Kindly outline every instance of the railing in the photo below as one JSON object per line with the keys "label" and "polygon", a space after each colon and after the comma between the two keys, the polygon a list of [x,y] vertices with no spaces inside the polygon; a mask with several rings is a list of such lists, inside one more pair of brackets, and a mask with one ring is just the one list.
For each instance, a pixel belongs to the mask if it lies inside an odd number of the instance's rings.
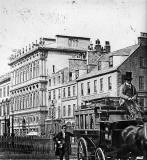
{"label": "railing", "polygon": [[16,136],[14,137],[8,137],[0,136],[0,150],[3,151],[8,151],[16,153],[26,153],[43,154],[48,154],[53,155],[54,153],[54,144],[52,139],[40,137],[31,136],[25,137]]}

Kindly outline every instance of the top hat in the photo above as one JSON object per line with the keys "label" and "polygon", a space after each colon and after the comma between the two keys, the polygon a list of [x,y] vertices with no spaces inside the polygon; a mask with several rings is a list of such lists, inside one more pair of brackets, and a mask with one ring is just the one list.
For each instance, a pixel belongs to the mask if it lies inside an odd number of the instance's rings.
{"label": "top hat", "polygon": [[132,80],[133,79],[132,76],[132,72],[126,72],[125,79],[126,80]]}
{"label": "top hat", "polygon": [[66,124],[64,124],[60,127],[63,129],[64,127],[67,128]]}

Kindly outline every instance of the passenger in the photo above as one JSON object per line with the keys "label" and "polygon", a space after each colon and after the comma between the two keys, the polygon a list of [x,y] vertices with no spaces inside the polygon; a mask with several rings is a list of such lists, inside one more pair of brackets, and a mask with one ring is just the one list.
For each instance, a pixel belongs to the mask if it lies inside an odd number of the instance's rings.
{"label": "passenger", "polygon": [[120,105],[127,108],[130,114],[129,118],[132,119],[133,119],[137,120],[142,121],[142,113],[143,113],[140,107],[137,103],[137,94],[136,89],[134,85],[133,86],[131,82],[132,80],[132,72],[126,72],[125,79],[125,83],[121,85],[120,90]]}
{"label": "passenger", "polygon": [[55,154],[60,157],[60,160],[63,160],[64,155],[65,156],[65,160],[69,160],[69,156],[71,153],[71,148],[70,137],[73,136],[71,137],[75,136],[71,133],[66,131],[67,126],[65,125],[64,124],[61,128],[61,132],[60,132],[52,139],[55,141],[56,145],[56,149]]}

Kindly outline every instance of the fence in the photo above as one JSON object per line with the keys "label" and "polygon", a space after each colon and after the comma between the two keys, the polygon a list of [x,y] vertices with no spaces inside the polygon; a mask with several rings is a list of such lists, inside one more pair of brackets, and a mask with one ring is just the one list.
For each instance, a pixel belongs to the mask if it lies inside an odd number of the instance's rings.
{"label": "fence", "polygon": [[26,153],[43,154],[48,154],[53,155],[54,153],[54,144],[53,140],[45,137],[37,137],[33,136],[23,137],[18,136],[12,137],[8,137],[0,136],[0,150],[3,151],[8,151],[16,153]]}
{"label": "fence", "polygon": [[[0,151],[5,152],[10,152],[15,154],[16,153],[20,154],[22,153],[36,155],[37,157],[37,153],[39,155],[41,155],[41,154],[55,157],[55,146],[52,137],[48,138],[46,137],[28,136],[23,136],[25,137],[19,136],[12,137],[10,136],[6,137],[4,136],[0,136]],[[74,142],[74,145],[72,142],[72,156],[76,156],[77,146]]]}

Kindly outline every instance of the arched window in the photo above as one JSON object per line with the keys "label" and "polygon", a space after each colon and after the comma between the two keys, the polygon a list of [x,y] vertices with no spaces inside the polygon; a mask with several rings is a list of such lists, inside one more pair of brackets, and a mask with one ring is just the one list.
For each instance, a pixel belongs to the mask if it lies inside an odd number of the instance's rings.
{"label": "arched window", "polygon": [[39,106],[39,91],[37,91],[36,94],[36,106]]}
{"label": "arched window", "polygon": [[35,91],[33,94],[33,107],[37,106],[36,105],[35,100]]}
{"label": "arched window", "polygon": [[36,70],[35,72],[36,69],[35,62],[33,62],[33,78],[36,77]]}
{"label": "arched window", "polygon": [[36,77],[39,76],[39,59],[36,63]]}
{"label": "arched window", "polygon": [[32,106],[32,94],[30,94],[30,109]]}
{"label": "arched window", "polygon": [[30,79],[32,79],[32,64],[30,64]]}

